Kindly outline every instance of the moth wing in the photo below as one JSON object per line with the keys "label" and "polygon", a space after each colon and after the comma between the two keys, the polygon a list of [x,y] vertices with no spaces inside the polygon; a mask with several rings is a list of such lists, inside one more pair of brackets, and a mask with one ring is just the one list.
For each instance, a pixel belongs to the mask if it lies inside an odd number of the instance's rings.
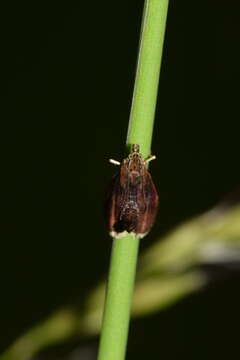
{"label": "moth wing", "polygon": [[142,187],[140,196],[141,198],[140,203],[143,203],[143,206],[140,206],[140,212],[138,224],[136,232],[140,237],[143,236],[149,232],[155,220],[157,213],[159,200],[157,191],[150,174],[147,169],[144,169],[142,180]]}
{"label": "moth wing", "polygon": [[114,231],[114,226],[116,222],[116,221],[119,217],[119,210],[121,207],[120,205],[122,201],[122,195],[123,191],[122,187],[120,183],[120,173],[117,173],[113,178],[108,191],[106,202],[106,213],[107,225],[110,232]]}

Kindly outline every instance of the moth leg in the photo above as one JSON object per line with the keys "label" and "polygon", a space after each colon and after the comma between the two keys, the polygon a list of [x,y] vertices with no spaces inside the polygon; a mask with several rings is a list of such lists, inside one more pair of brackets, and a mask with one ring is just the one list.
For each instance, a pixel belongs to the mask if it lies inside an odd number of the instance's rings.
{"label": "moth leg", "polygon": [[151,156],[143,162],[145,162],[145,164],[146,164],[155,159],[157,158],[155,157],[157,156],[153,155]]}
{"label": "moth leg", "polygon": [[121,163],[120,162],[113,159],[109,159],[109,162],[115,165],[121,165]]}

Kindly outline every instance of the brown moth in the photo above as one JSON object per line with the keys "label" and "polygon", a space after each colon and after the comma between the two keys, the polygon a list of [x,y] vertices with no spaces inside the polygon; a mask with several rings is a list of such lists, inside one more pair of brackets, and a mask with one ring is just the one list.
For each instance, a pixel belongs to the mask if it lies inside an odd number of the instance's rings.
{"label": "brown moth", "polygon": [[150,230],[154,223],[157,212],[158,204],[158,195],[156,189],[146,165],[150,161],[156,158],[152,156],[145,161],[139,151],[139,145],[134,144],[128,157],[120,163],[111,159],[110,162],[117,165],[121,165],[120,170],[115,176],[112,181],[107,201],[107,223],[110,235],[119,238],[125,236],[126,232],[134,234],[140,238],[144,237]]}

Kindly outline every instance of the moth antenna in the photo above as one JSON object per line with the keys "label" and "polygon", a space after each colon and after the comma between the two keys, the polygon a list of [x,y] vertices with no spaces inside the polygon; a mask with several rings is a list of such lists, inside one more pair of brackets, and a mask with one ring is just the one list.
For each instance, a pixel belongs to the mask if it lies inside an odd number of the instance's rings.
{"label": "moth antenna", "polygon": [[121,163],[120,162],[113,159],[109,159],[109,162],[115,165],[121,165]]}
{"label": "moth antenna", "polygon": [[151,161],[156,159],[156,157],[157,156],[153,155],[151,156],[147,159],[145,160],[145,164],[149,163]]}

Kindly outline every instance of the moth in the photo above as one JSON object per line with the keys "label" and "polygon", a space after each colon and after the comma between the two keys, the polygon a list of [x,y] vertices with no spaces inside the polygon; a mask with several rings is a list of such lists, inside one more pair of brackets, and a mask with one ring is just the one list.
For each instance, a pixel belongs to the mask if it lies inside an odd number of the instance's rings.
{"label": "moth", "polygon": [[158,193],[146,165],[156,157],[152,156],[145,160],[140,153],[140,149],[138,144],[133,144],[129,156],[125,159],[121,163],[115,160],[110,159],[110,162],[116,165],[120,165],[120,170],[114,177],[111,184],[106,203],[107,223],[110,235],[113,237],[120,238],[126,235],[126,233],[132,233],[142,239],[150,230],[154,223],[156,217],[158,206]]}

